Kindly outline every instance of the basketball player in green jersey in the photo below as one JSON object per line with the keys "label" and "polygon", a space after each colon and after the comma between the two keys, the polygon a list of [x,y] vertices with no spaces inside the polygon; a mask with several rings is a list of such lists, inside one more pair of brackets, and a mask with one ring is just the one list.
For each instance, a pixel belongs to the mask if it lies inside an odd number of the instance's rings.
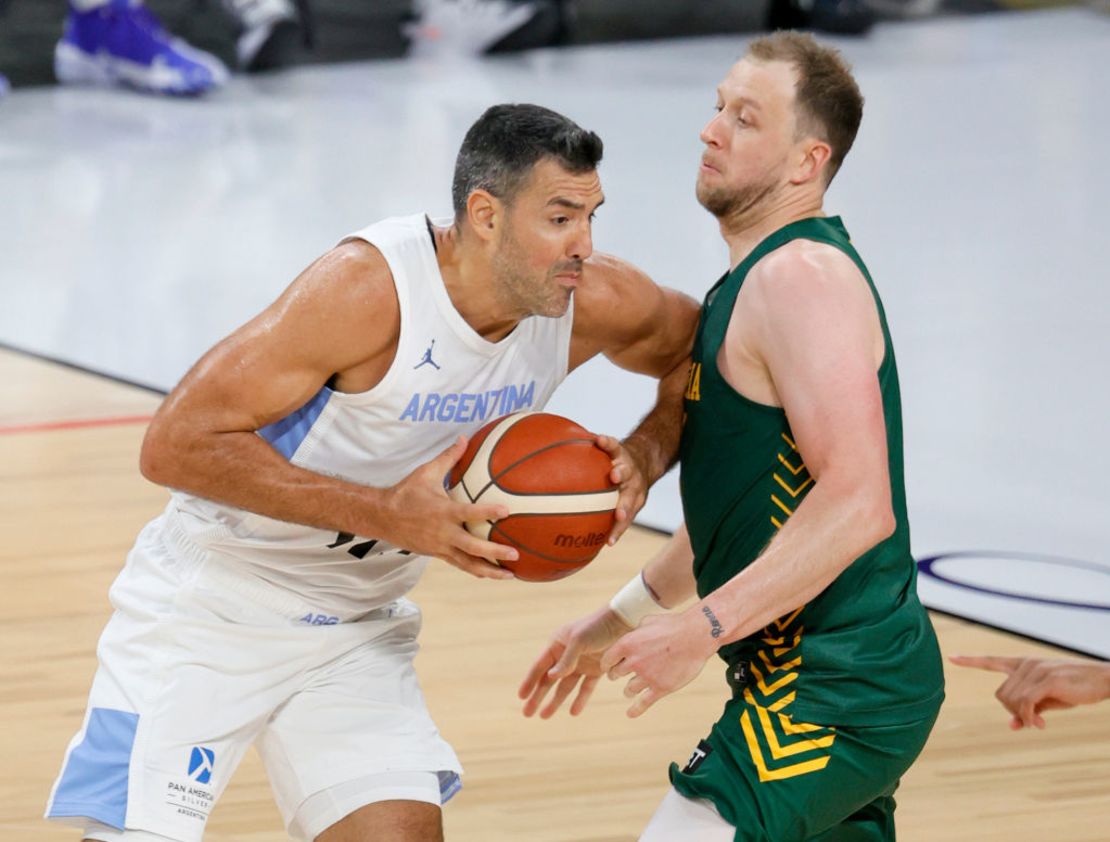
{"label": "basketball player in green jersey", "polygon": [[[681,487],[686,523],[660,553],[604,608],[558,631],[521,686],[526,716],[536,712],[555,688],[541,715],[550,716],[578,688],[570,713],[580,713],[601,674],[624,680],[632,717],[691,681],[714,653],[724,659],[731,698],[684,770],[672,765],[670,790],[641,839],[764,842],[894,840],[893,794],[901,776],[923,748],[943,699],[943,675],[935,634],[916,594],[904,492],[900,397],[892,344],[878,294],[840,219],[824,215],[823,194],[855,138],[864,100],[840,55],[800,33],[778,33],[755,41],[718,87],[716,112],[700,134],[705,146],[697,181],[697,198],[717,219],[730,252],[730,269],[706,295],[686,388],[681,453]],[[695,596],[697,601],[682,612],[644,618]]]}

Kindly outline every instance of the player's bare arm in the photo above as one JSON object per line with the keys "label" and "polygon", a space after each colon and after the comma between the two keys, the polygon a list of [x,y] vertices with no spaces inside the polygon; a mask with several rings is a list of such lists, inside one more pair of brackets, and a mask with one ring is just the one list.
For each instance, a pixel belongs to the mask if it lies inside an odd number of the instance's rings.
{"label": "player's bare arm", "polygon": [[818,595],[854,560],[888,536],[894,527],[887,462],[885,423],[878,378],[883,342],[876,306],[864,278],[848,258],[833,249],[804,242],[776,251],[753,269],[732,314],[743,330],[728,332],[719,364],[734,387],[746,395],[762,384],[765,402],[779,402],[786,412],[802,456],[816,482],[813,489],[760,556],[747,569],[683,613],[660,618],[623,638],[606,653],[602,665],[613,679],[631,675],[625,694],[635,700],[628,713],[638,716],[658,699],[691,681],[718,647],[745,637]]}
{"label": "player's bare arm", "polygon": [[306,269],[271,306],[208,352],[168,396],[147,432],[140,463],[144,475],[154,482],[274,518],[364,536],[377,537],[414,552],[441,557],[475,574],[504,578],[507,574],[479,557],[508,558],[505,547],[474,538],[460,526],[464,520],[499,516],[497,506],[466,506],[447,499],[441,480],[463,451],[459,443],[391,488],[372,488],[298,468],[255,433],[306,404],[326,383],[341,391],[362,392],[374,387],[391,365],[399,329],[399,308],[388,268],[380,253],[369,244],[350,242],[333,249]]}
{"label": "player's bare arm", "polygon": [[693,551],[685,523],[682,523],[661,550],[645,566],[642,573],[645,584],[660,607],[667,610],[675,609],[696,594],[696,583],[693,573]]}
{"label": "player's bare arm", "polygon": [[573,369],[600,353],[624,369],[660,379],[656,405],[623,443],[609,436],[599,436],[599,444],[614,457],[613,481],[621,485],[622,491],[610,544],[619,539],[646,500],[647,489],[671,467],[676,459],[682,419],[682,392],[699,312],[697,302],[682,293],[656,285],[648,276],[630,264],[613,257],[597,254],[586,263],[584,282],[576,293],[574,329],[571,342],[569,367]]}
{"label": "player's bare arm", "polygon": [[574,328],[571,342],[569,369],[573,369],[601,353],[621,368],[661,379],[689,356],[699,312],[697,303],[685,294],[656,284],[644,273],[622,259],[598,253],[585,262],[583,282],[576,291]]}

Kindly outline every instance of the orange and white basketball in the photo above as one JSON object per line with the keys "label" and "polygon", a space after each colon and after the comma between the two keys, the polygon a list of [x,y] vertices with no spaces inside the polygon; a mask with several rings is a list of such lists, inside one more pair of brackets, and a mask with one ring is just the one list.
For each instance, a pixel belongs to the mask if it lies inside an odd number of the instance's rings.
{"label": "orange and white basketball", "polygon": [[490,422],[473,436],[463,456],[450,473],[448,493],[461,502],[504,503],[511,514],[496,522],[467,523],[468,531],[481,538],[515,547],[519,552],[519,560],[500,563],[525,581],[549,581],[571,575],[591,561],[605,545],[615,519],[618,490],[610,481],[611,457],[596,445],[593,435],[573,421],[554,414],[527,412],[508,415]]}

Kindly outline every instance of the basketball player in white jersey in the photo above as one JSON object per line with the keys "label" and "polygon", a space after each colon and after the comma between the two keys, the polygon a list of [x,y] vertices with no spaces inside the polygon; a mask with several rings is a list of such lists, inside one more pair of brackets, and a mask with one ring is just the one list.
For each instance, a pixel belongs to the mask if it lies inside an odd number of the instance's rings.
{"label": "basketball player in white jersey", "polygon": [[[680,397],[698,306],[615,258],[592,256],[591,220],[603,197],[597,173],[602,141],[566,118],[535,105],[491,107],[470,129],[459,153],[453,187],[455,218],[435,223],[423,215],[389,219],[353,234],[310,266],[268,309],[210,350],[169,395],[149,428],[140,461],[144,476],[175,490],[164,513],[144,528],[109,596],[116,610],[98,646],[99,662],[84,723],[70,745],[46,814],[84,829],[84,839],[105,842],[199,842],[209,813],[250,743],[258,747],[290,835],[299,840],[433,842],[442,838],[440,805],[458,789],[460,764],[426,711],[412,666],[421,614],[405,597],[431,557],[481,577],[506,578],[512,574],[484,559],[512,559],[516,550],[470,536],[462,523],[505,516],[500,505],[460,505],[445,496],[443,478],[464,450],[465,436],[506,411],[541,408],[568,372],[600,353],[628,370],[654,375]],[[622,488],[619,526],[624,527],[674,456],[678,438],[656,433],[677,428],[678,399],[661,405],[622,446],[606,438]]]}

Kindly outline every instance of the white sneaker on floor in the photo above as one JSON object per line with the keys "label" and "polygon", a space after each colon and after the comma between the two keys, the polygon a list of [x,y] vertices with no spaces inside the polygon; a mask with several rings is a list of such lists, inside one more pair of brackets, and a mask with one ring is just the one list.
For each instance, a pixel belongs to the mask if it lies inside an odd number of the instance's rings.
{"label": "white sneaker on floor", "polygon": [[410,52],[416,55],[454,54],[477,55],[484,52],[508,35],[528,23],[536,13],[536,7],[530,3],[518,3],[505,0],[417,0],[416,7],[419,20],[405,27],[405,34],[412,38]]}
{"label": "white sneaker on floor", "polygon": [[288,64],[301,38],[301,23],[298,13],[291,0],[223,0],[224,7],[239,21],[241,32],[237,42],[237,59],[240,67],[250,72],[277,68]]}

